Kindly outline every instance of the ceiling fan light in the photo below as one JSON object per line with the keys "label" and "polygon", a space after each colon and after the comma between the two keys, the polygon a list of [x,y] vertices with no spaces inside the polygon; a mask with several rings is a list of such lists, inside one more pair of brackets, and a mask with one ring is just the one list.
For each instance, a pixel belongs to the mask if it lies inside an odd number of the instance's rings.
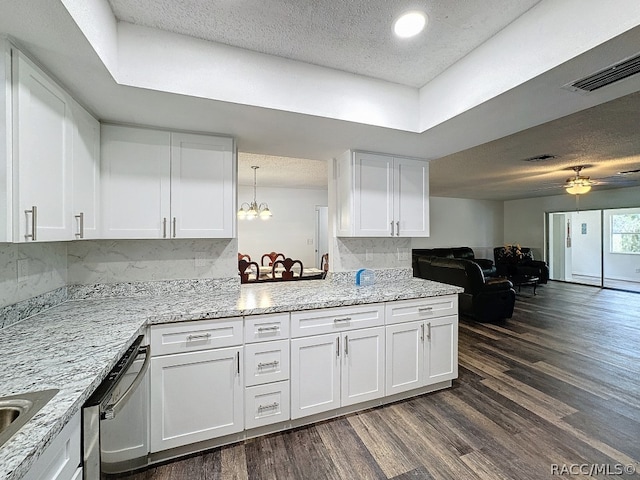
{"label": "ceiling fan light", "polygon": [[566,188],[567,193],[575,195],[579,195],[587,193],[591,190],[591,185],[589,184],[579,183],[575,183],[568,186]]}

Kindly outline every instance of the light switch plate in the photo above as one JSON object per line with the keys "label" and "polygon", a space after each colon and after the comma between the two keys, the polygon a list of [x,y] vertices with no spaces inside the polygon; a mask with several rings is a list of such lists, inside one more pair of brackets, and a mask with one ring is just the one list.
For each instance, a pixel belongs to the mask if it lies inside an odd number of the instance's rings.
{"label": "light switch plate", "polygon": [[398,247],[397,250],[398,261],[407,261],[409,258],[409,252],[407,248]]}
{"label": "light switch plate", "polygon": [[207,264],[207,256],[206,252],[196,252],[195,257],[195,267],[205,267]]}
{"label": "light switch plate", "polygon": [[26,281],[26,280],[29,275],[29,259],[27,258],[17,259],[17,279],[18,283]]}
{"label": "light switch plate", "polygon": [[365,249],[365,261],[369,262],[373,261],[373,252],[369,249]]}

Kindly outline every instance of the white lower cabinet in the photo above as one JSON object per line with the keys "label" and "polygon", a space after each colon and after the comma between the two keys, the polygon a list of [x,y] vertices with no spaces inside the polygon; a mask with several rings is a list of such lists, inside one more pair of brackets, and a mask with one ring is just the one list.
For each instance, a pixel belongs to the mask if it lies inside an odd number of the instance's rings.
{"label": "white lower cabinet", "polygon": [[407,391],[428,385],[457,378],[457,341],[458,319],[457,314],[421,321],[395,324],[386,326],[386,396]]}
{"label": "white lower cabinet", "polygon": [[289,380],[279,382],[271,383],[249,387],[245,388],[245,428],[250,429],[289,420],[290,418],[290,391]]}
{"label": "white lower cabinet", "polygon": [[24,477],[25,479],[36,480],[76,480],[79,471],[81,479],[82,468],[80,467],[81,459],[81,429],[80,424],[81,414],[78,412],[63,429],[42,454]]}
{"label": "white lower cabinet", "polygon": [[384,326],[338,333],[293,339],[291,343],[291,418],[295,419],[378,398],[384,396],[384,372],[385,358]]}
{"label": "white lower cabinet", "polygon": [[243,431],[243,399],[244,393],[241,363],[243,347],[234,347],[200,351],[156,357],[151,359],[151,396],[150,413],[151,453]]}

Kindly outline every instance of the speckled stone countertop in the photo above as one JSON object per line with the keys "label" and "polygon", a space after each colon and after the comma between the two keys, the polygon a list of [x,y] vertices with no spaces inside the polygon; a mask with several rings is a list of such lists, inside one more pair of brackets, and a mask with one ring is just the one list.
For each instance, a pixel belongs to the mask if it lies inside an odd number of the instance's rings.
{"label": "speckled stone countertop", "polygon": [[445,295],[461,292],[461,288],[420,279],[408,278],[367,287],[359,287],[323,280],[235,286],[223,286],[206,293],[182,293],[154,296],[91,298],[90,292],[83,293],[86,299],[69,301],[0,330],[0,396],[54,388],[60,392],[16,434],[0,448],[0,480],[21,480],[36,459],[84,403],[136,337],[150,324],[332,307]]}

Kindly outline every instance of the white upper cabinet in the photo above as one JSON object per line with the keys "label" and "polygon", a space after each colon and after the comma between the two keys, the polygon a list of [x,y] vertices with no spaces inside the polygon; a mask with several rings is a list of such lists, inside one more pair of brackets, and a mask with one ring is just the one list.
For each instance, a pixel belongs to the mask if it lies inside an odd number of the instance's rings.
{"label": "white upper cabinet", "polygon": [[348,151],[336,160],[337,182],[336,186],[337,202],[337,235],[345,237],[429,237],[429,191],[428,162],[424,160],[396,157],[380,154]]}
{"label": "white upper cabinet", "polygon": [[232,138],[177,133],[125,126],[103,125],[101,140],[102,167],[103,221],[102,238],[231,238],[235,233],[235,158]]}
{"label": "white upper cabinet", "polygon": [[13,240],[17,242],[67,240],[72,239],[71,202],[72,137],[73,127],[71,116],[70,99],[63,90],[36,67],[20,51],[14,50],[13,61],[14,76],[13,95],[14,106],[13,183],[14,216],[13,221]]}
{"label": "white upper cabinet", "polygon": [[231,138],[178,133],[171,133],[171,200],[172,236],[179,238],[228,238],[233,237],[235,217],[234,196],[235,198],[233,151],[233,142]]}
{"label": "white upper cabinet", "polygon": [[76,102],[72,102],[73,131],[72,152],[72,169],[73,173],[72,198],[72,225],[73,239],[90,239],[99,237],[100,175],[100,123]]}

